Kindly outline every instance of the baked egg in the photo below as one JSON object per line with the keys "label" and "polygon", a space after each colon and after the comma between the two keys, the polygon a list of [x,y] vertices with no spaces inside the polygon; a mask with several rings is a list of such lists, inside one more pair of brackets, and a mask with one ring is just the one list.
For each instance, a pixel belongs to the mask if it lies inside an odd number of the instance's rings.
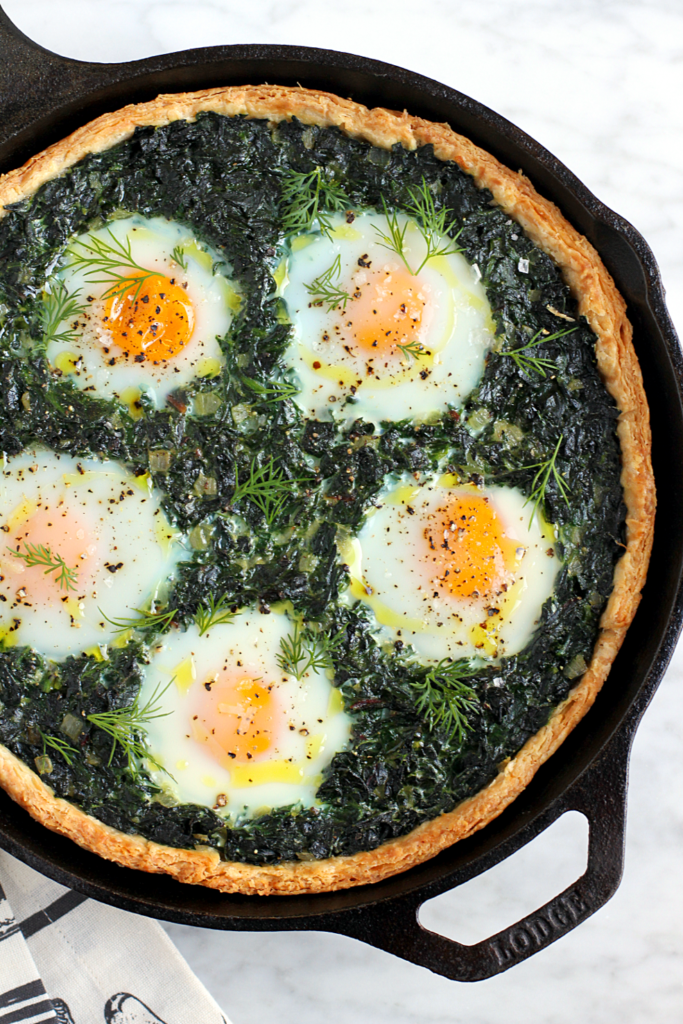
{"label": "baked egg", "polygon": [[360,418],[379,424],[382,420],[429,419],[451,407],[457,408],[480,379],[495,330],[489,303],[477,269],[471,266],[448,237],[433,239],[433,249],[447,254],[428,257],[427,241],[414,220],[398,213],[394,219],[402,238],[402,256],[386,246],[387,217],[376,213],[362,213],[349,224],[343,215],[331,216],[330,234],[308,233],[293,238],[290,255],[277,272],[279,290],[295,330],[284,360],[299,380],[300,392],[293,399],[310,418],[345,417]]}
{"label": "baked egg", "polygon": [[55,276],[47,283],[44,298],[48,361],[54,372],[66,375],[80,389],[105,398],[117,398],[134,413],[144,392],[160,408],[170,393],[196,378],[217,376],[225,362],[219,341],[226,333],[241,300],[221,254],[199,242],[188,228],[160,217],[147,218],[137,215],[113,221],[71,241]]}
{"label": "baked egg", "polygon": [[148,606],[165,587],[183,553],[178,532],[169,524],[150,485],[149,476],[134,477],[116,462],[74,458],[37,448],[4,460],[0,474],[0,629],[3,645],[25,645],[55,660],[86,651],[100,658],[106,655],[106,645],[120,634],[115,622],[136,615],[135,608]]}
{"label": "baked egg", "polygon": [[551,596],[560,561],[555,551],[556,529],[544,520],[538,507],[533,513],[524,495],[517,489],[498,486],[477,487],[460,483],[448,476],[426,485],[403,484],[384,491],[356,538],[346,537],[339,541],[341,556],[349,566],[351,580],[346,600],[361,601],[371,608],[381,633],[412,647],[422,661],[476,657],[490,659],[517,654],[529,641],[539,620],[543,603]]}
{"label": "baked egg", "polygon": [[140,694],[140,706],[155,699],[159,714],[147,726],[148,746],[152,759],[146,765],[170,802],[205,805],[233,819],[256,816],[272,808],[297,804],[314,806],[323,771],[350,739],[351,720],[344,711],[340,691],[331,684],[331,670],[301,666],[301,679],[281,667],[282,644],[295,636],[296,627],[286,614],[245,609],[229,623],[217,624],[201,635],[197,626],[161,637],[155,645]]}

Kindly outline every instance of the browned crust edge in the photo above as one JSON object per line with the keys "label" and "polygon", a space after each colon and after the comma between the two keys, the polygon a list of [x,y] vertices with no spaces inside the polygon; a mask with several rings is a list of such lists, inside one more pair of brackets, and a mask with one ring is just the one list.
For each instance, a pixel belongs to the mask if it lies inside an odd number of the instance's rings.
{"label": "browned crust edge", "polygon": [[288,894],[331,891],[381,880],[416,865],[486,825],[516,798],[591,706],[606,677],[638,605],[651,551],[655,504],[654,482],[651,465],[649,413],[624,302],[593,246],[570,225],[554,204],[539,195],[524,174],[514,172],[447,126],[379,108],[371,110],[331,94],[299,88],[245,86],[170,95],[104,115],[31,159],[25,166],[0,178],[0,206],[19,201],[90,153],[103,151],[131,136],[136,127],[194,118],[201,110],[280,121],[294,116],[309,125],[334,126],[385,149],[398,142],[410,149],[431,143],[438,158],[457,162],[482,187],[488,188],[502,208],[520,223],[532,240],[554,259],[597,337],[596,355],[600,372],[620,411],[617,430],[623,457],[622,481],[627,512],[627,545],[615,571],[614,588],[600,622],[601,631],[588,669],[572,692],[490,785],[451,811],[372,851],[318,861],[259,866],[221,861],[215,849],[178,850],[116,831],[54,795],[40,777],[7,750],[0,746],[0,783],[14,799],[41,823],[105,858],[143,871],[168,873],[179,880],[231,892],[255,894]]}

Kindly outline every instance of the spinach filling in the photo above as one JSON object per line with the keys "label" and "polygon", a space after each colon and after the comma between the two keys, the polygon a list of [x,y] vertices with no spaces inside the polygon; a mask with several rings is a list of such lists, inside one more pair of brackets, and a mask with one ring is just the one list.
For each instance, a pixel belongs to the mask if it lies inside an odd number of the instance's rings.
{"label": "spinach filling", "polygon": [[[0,428],[2,449],[9,457],[36,443],[68,454],[121,460],[135,473],[151,472],[170,520],[188,534],[192,551],[169,598],[178,623],[189,624],[206,595],[225,596],[230,607],[288,601],[298,613],[344,636],[335,653],[335,681],[355,722],[352,745],[334,757],[319,791],[319,806],[283,808],[231,825],[211,809],[168,805],[142,768],[132,774],[124,751],[87,716],[129,705],[138,691],[148,648],[141,639],[110,650],[104,662],[81,654],[56,665],[27,648],[5,647],[0,653],[0,740],[33,768],[36,757],[50,756],[49,786],[107,824],[173,846],[212,845],[228,860],[260,863],[321,858],[374,848],[455,806],[488,783],[567,695],[588,663],[623,541],[624,521],[616,409],[596,370],[593,335],[551,260],[454,164],[439,162],[430,148],[380,150],[333,129],[308,128],[295,120],[276,124],[208,113],[158,129],[138,129],[130,141],[88,158],[11,209],[0,223],[0,386],[5,413]],[[496,326],[496,340],[482,379],[463,406],[430,423],[338,424],[305,420],[291,399],[271,401],[291,329],[272,276],[283,254],[283,185],[288,171],[309,172],[323,167],[357,209],[408,208],[411,187],[426,185],[460,230],[457,243],[482,275]],[[336,603],[347,576],[334,542],[339,528],[355,531],[390,474],[452,471],[473,482],[505,483],[533,496],[538,468],[556,451],[555,467],[567,485],[566,501],[551,472],[542,498],[546,518],[559,526],[563,566],[537,632],[522,653],[490,665],[468,679],[479,705],[473,728],[454,735],[420,712],[418,696],[427,671],[398,642],[391,650],[374,641],[368,610]],[[131,212],[179,221],[224,255],[239,283],[243,304],[222,344],[227,364],[219,379],[195,381],[158,411],[142,398],[136,420],[116,402],[94,398],[48,368],[41,339],[42,290],[72,237]],[[288,500],[270,518],[249,498],[233,501],[236,484],[270,458],[292,485]],[[555,365],[541,373],[507,354],[545,332],[549,335],[576,328],[530,351]],[[83,726],[66,733],[78,754],[66,758],[48,744],[74,718]]]}

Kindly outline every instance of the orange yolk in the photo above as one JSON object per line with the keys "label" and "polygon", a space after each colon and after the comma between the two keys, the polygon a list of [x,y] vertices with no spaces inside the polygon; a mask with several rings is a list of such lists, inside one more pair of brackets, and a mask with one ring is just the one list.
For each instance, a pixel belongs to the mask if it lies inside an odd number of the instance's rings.
{"label": "orange yolk", "polygon": [[364,355],[377,353],[383,356],[395,354],[399,345],[419,341],[427,326],[428,312],[428,288],[405,270],[400,269],[389,271],[369,272],[367,283],[358,285],[347,308],[344,321],[348,330]]}
{"label": "orange yolk", "polygon": [[[37,603],[54,604],[70,596],[75,597],[92,588],[100,562],[97,551],[97,538],[86,516],[65,506],[54,509],[40,509],[26,520],[7,537],[7,547],[2,557],[2,588],[24,603]],[[10,551],[23,555],[31,555],[35,547],[48,548],[49,562],[56,567],[48,572],[49,565],[28,565],[26,558],[11,554]]]}
{"label": "orange yolk", "polygon": [[277,699],[273,692],[273,686],[251,678],[222,677],[209,679],[201,687],[197,687],[198,697],[193,709],[191,721],[193,738],[198,742],[205,744],[209,752],[222,767],[229,769],[233,764],[247,763],[266,753],[273,743],[275,730],[275,719],[279,709]]}
{"label": "orange yolk", "polygon": [[184,289],[161,273],[147,279],[136,296],[136,287],[120,295],[113,296],[106,300],[101,315],[101,322],[112,342],[137,362],[149,361],[155,363],[172,359],[190,342],[194,327],[194,309],[192,303]]}
{"label": "orange yolk", "polygon": [[435,578],[441,590],[457,599],[491,599],[505,591],[513,579],[513,570],[517,561],[518,544],[506,534],[505,527],[487,497],[473,495],[462,495],[453,498],[448,504],[439,508],[434,517],[435,522],[424,530],[424,534],[429,546],[431,562],[436,570]]}

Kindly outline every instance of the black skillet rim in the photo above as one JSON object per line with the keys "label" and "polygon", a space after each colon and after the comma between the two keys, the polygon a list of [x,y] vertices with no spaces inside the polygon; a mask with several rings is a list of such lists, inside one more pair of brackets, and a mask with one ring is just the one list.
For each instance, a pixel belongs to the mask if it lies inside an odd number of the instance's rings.
{"label": "black skillet rim", "polygon": [[[542,192],[557,202],[571,221],[593,241],[628,301],[653,412],[653,426],[677,456],[683,454],[683,413],[681,409],[683,361],[666,307],[657,265],[647,244],[631,225],[601,203],[563,164],[517,127],[474,100],[425,77],[368,58],[313,48],[249,45],[217,47],[166,55],[123,65],[95,65],[65,60],[31,43],[11,26],[10,36],[20,57],[12,81],[3,83],[15,92],[16,83],[31,84],[33,92],[23,108],[16,100],[10,104],[9,135],[0,145],[0,161],[33,153],[104,110],[153,97],[158,92],[264,80],[329,89],[365,102],[404,108],[433,120],[445,120],[511,166],[522,168]],[[354,932],[331,921],[338,912],[352,913],[411,895],[417,904],[476,875],[529,841],[565,809],[561,799],[599,759],[608,742],[623,739],[621,759],[624,769],[634,731],[668,664],[683,621],[681,542],[662,552],[656,547],[645,599],[607,683],[593,709],[510,809],[484,830],[421,866],[385,882],[324,895],[292,897],[228,896],[109,864],[38,826],[2,794],[0,823],[5,849],[54,879],[95,898],[129,910],[182,923],[219,928],[322,928]],[[659,459],[655,448],[655,473],[664,501],[657,518],[673,519],[683,506],[683,480],[670,479],[671,461]],[[0,21],[6,30],[10,23],[0,9]],[[656,402],[663,381],[665,402]],[[43,114],[35,124],[36,103]],[[49,93],[44,81],[53,76]],[[43,88],[34,88],[39,74]],[[654,341],[654,357],[647,344]]]}

